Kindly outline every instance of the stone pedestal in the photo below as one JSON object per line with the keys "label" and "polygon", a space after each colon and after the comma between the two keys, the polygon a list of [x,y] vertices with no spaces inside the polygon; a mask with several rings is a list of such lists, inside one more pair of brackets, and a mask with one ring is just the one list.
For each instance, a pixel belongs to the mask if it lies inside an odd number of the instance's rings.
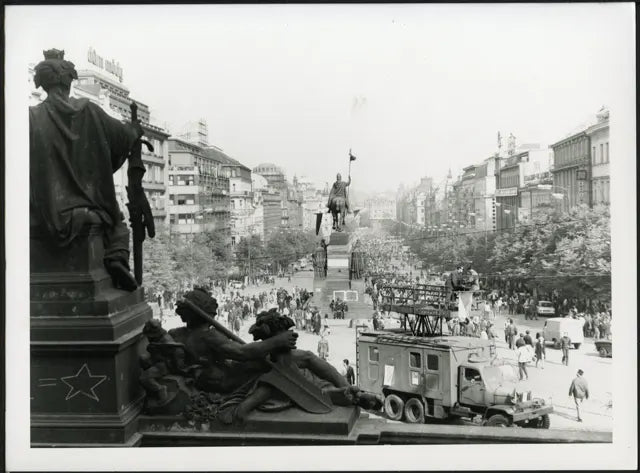
{"label": "stone pedestal", "polygon": [[326,278],[315,278],[314,283],[314,292],[320,296],[314,298],[314,302],[319,308],[322,314],[326,313],[331,314],[329,305],[334,295],[344,300],[344,291],[350,291],[347,301],[349,311],[345,313],[345,318],[365,318],[371,316],[371,309],[364,302],[364,289],[361,284],[351,281],[349,271],[351,262],[352,242],[353,233],[347,231],[332,233],[329,240],[329,245],[327,249],[327,273]]}
{"label": "stone pedestal", "polygon": [[140,369],[138,362],[142,325],[152,317],[152,310],[144,301],[143,289],[130,292],[115,289],[103,264],[104,248],[100,226],[92,226],[68,247],[61,249],[50,245],[46,240],[33,235],[30,241],[31,299],[30,323],[31,365],[30,379],[31,391],[31,441],[33,446],[53,446],[87,444],[101,445],[130,443],[137,430],[137,419],[142,407],[143,391],[139,384]]}

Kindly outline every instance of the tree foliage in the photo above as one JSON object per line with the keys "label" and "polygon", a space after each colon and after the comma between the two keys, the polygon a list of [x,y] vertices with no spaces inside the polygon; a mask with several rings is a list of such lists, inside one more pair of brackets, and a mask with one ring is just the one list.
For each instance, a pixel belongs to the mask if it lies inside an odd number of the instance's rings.
{"label": "tree foliage", "polygon": [[537,207],[531,219],[513,228],[498,232],[481,232],[465,234],[437,236],[419,230],[404,236],[414,252],[422,259],[425,266],[439,271],[452,269],[456,263],[467,262],[481,274],[502,276],[519,279],[543,290],[550,290],[557,286],[560,279],[564,289],[571,293],[582,294],[588,293],[597,296],[610,294],[611,249],[610,244],[610,215],[607,207],[590,208],[586,206],[578,206],[565,213],[559,213],[555,207]]}
{"label": "tree foliage", "polygon": [[298,230],[282,229],[270,234],[265,245],[266,251],[272,264],[277,268],[283,269],[300,258],[309,255],[313,250],[315,246],[315,237],[313,233]]}

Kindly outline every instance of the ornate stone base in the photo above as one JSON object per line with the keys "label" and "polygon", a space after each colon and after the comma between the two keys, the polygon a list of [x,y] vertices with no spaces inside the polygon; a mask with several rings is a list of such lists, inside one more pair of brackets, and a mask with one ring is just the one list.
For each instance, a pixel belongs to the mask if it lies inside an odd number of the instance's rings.
{"label": "ornate stone base", "polygon": [[151,309],[145,302],[142,288],[130,293],[115,289],[103,265],[103,243],[99,227],[92,227],[67,249],[52,248],[45,240],[31,238],[31,441],[34,446],[52,446],[79,444],[128,444],[137,431],[137,418],[142,408],[143,392],[139,384],[140,369],[138,363],[142,325],[153,316]]}
{"label": "ornate stone base", "polygon": [[[217,438],[227,437],[233,445],[238,445],[243,443],[238,440],[238,436],[252,437],[293,436],[301,440],[322,437],[331,438],[336,437],[347,438],[360,415],[360,409],[355,407],[335,407],[333,411],[327,414],[311,414],[296,408],[292,408],[281,412],[274,412],[268,413],[257,411],[252,412],[245,423],[241,425],[226,425],[216,421],[209,423],[197,423],[189,422],[181,416],[141,416],[139,420],[139,431],[144,436],[163,433],[165,438],[174,434],[184,438],[190,435],[212,434]],[[219,443],[209,443],[214,446]],[[184,445],[189,443],[180,443]]]}

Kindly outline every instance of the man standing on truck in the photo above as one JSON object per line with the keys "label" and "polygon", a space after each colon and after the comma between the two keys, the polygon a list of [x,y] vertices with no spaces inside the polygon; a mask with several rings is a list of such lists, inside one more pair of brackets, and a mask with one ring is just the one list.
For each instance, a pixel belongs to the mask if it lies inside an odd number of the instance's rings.
{"label": "man standing on truck", "polygon": [[569,392],[569,396],[573,396],[576,407],[577,413],[577,421],[582,422],[580,414],[580,405],[584,400],[589,398],[588,384],[586,380],[583,376],[584,372],[580,369],[578,369],[576,378],[572,382],[570,386]]}

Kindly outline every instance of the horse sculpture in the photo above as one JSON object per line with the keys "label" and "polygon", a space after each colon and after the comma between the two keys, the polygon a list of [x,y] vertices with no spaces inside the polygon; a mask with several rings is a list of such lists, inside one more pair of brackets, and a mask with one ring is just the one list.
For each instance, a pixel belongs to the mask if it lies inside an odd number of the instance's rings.
{"label": "horse sculpture", "polygon": [[332,201],[329,209],[332,215],[333,219],[333,230],[340,232],[345,224],[346,208],[346,199],[343,197],[335,197]]}

